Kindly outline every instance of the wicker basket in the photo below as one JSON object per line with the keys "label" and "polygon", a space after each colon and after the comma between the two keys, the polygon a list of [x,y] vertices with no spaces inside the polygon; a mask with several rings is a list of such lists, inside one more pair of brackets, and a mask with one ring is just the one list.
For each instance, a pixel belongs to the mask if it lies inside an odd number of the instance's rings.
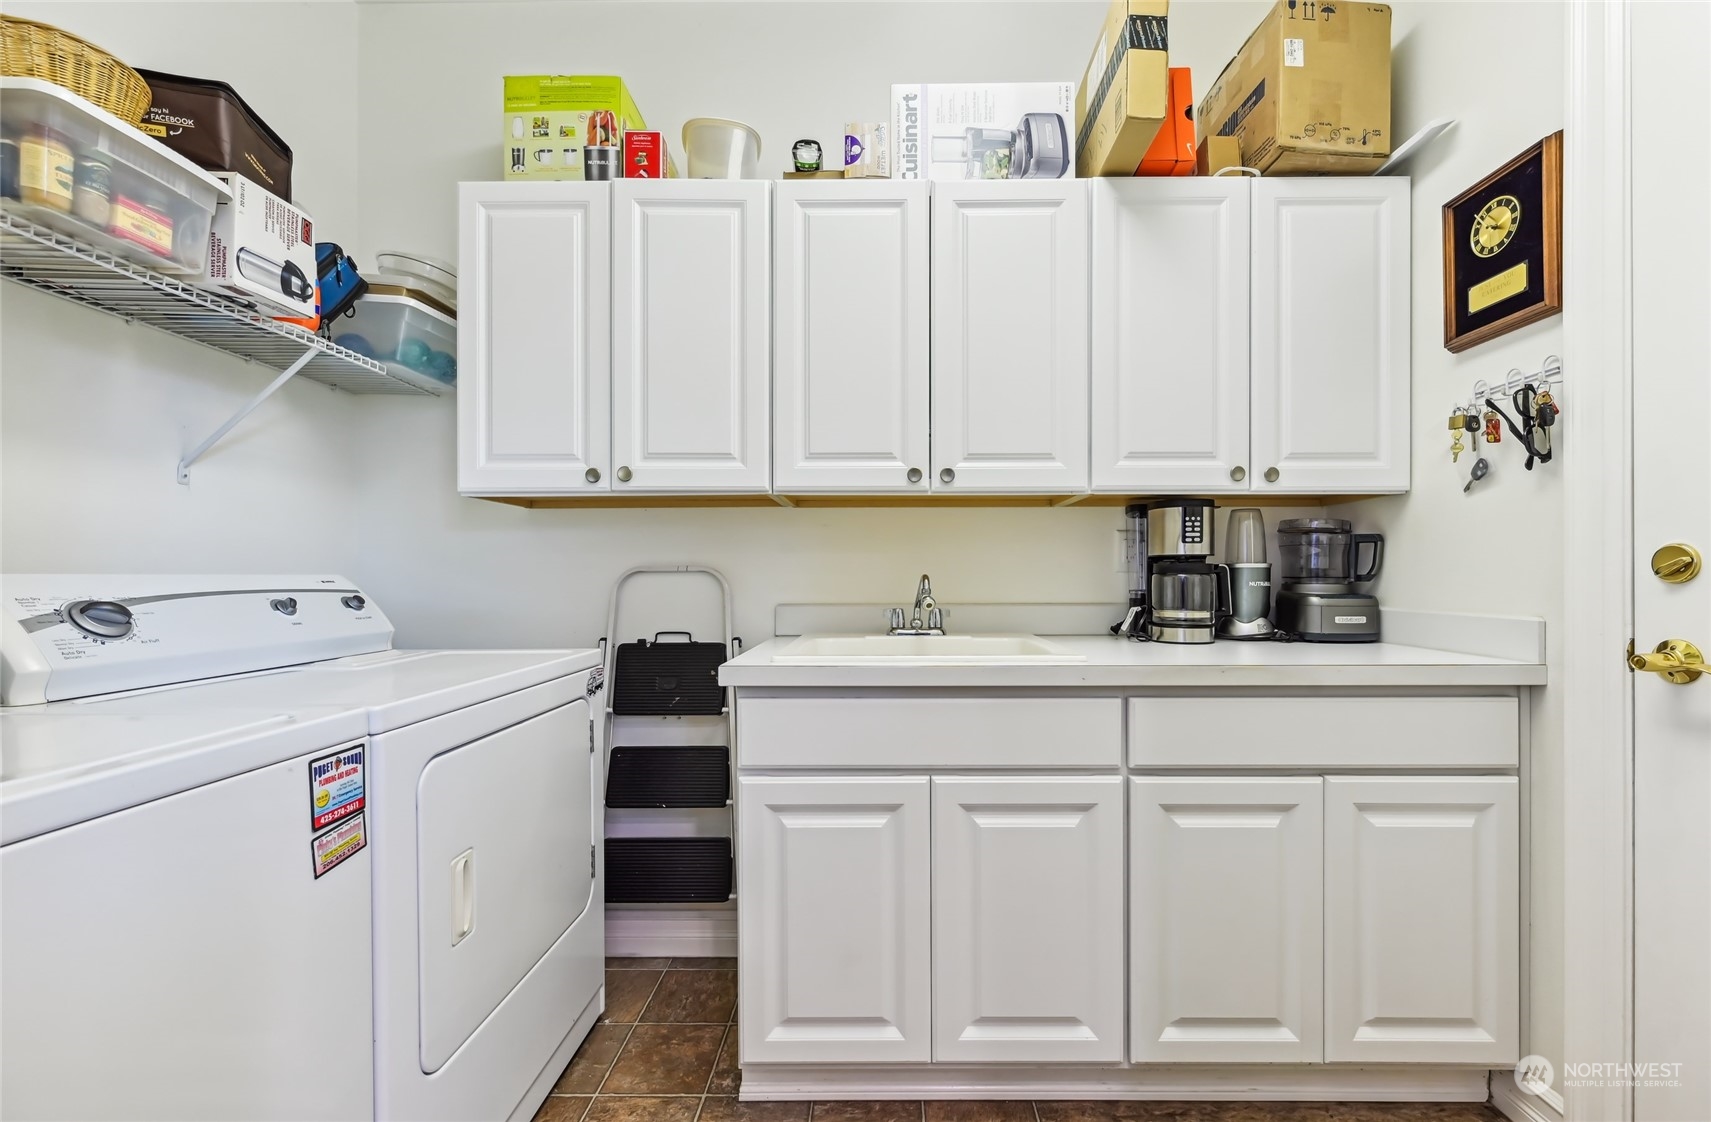
{"label": "wicker basket", "polygon": [[151,106],[151,92],[138,73],[95,45],[50,25],[7,15],[0,15],[0,74],[41,79],[63,87],[129,123],[138,123]]}

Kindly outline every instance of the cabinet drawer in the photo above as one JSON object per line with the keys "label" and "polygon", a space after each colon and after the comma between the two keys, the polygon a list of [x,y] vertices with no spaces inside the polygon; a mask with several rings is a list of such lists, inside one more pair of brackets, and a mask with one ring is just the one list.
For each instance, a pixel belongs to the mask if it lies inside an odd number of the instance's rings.
{"label": "cabinet drawer", "polygon": [[1148,768],[1208,767],[1395,768],[1510,768],[1518,765],[1518,700],[1513,697],[1206,697],[1133,697],[1129,702],[1129,765]]}
{"label": "cabinet drawer", "polygon": [[1008,768],[1117,768],[1121,761],[1121,701],[1117,698],[841,698],[755,698],[738,701],[738,752],[741,767]]}

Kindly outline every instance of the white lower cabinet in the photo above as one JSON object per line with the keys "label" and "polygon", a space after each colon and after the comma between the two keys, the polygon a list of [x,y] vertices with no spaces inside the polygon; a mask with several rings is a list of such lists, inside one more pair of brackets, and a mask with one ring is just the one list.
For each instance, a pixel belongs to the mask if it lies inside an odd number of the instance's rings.
{"label": "white lower cabinet", "polygon": [[929,779],[925,777],[742,778],[738,791],[741,1062],[923,1062],[931,1059],[930,958]]}
{"label": "white lower cabinet", "polygon": [[1317,777],[1146,777],[1132,780],[1130,933],[1131,1059],[1137,1062],[1317,1062],[1322,1060],[1322,944],[1321,779]]}
{"label": "white lower cabinet", "polygon": [[932,872],[933,876],[933,1060],[944,1062],[1120,1062],[1123,1057],[1123,861],[1122,778],[1098,777],[933,778]]}
{"label": "white lower cabinet", "polygon": [[1519,842],[1517,778],[1505,777],[1330,777],[1325,780],[1326,1018],[1325,1060],[1335,1062],[1399,1061],[1502,1065],[1517,1061],[1519,1050]]}

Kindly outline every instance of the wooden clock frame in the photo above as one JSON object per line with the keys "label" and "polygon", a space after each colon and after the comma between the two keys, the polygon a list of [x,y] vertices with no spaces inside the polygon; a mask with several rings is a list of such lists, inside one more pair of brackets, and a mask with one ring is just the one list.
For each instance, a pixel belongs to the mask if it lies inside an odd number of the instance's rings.
{"label": "wooden clock frame", "polygon": [[[1462,351],[1562,311],[1562,131],[1549,135],[1443,205],[1444,347],[1453,353]],[[1539,165],[1542,202],[1542,234],[1539,265],[1543,283],[1538,298],[1498,319],[1457,332],[1457,307],[1468,286],[1457,270],[1458,208],[1506,189],[1504,184],[1515,172],[1534,162]]]}

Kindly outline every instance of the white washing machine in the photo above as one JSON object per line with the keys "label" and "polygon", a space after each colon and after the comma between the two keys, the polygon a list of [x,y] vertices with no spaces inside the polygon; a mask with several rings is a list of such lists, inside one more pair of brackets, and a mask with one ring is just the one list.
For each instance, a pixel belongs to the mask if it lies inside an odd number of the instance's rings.
{"label": "white washing machine", "polygon": [[[108,637],[98,656],[158,633],[162,611],[218,615],[229,629],[292,637],[311,647],[361,616],[377,621],[365,651],[323,661],[259,659],[275,669],[127,696],[122,704],[141,718],[194,710],[358,714],[369,737],[363,814],[372,878],[373,1113],[382,1119],[530,1117],[603,1008],[603,911],[599,878],[600,795],[589,698],[597,687],[598,652],[404,651],[389,650],[390,628],[361,594],[341,580],[181,578],[172,601],[110,596],[106,602],[131,612],[129,635]],[[50,609],[70,627],[93,610],[61,600]],[[92,599],[99,578],[75,578],[69,599]],[[122,622],[123,613],[104,606],[92,614]]]}

